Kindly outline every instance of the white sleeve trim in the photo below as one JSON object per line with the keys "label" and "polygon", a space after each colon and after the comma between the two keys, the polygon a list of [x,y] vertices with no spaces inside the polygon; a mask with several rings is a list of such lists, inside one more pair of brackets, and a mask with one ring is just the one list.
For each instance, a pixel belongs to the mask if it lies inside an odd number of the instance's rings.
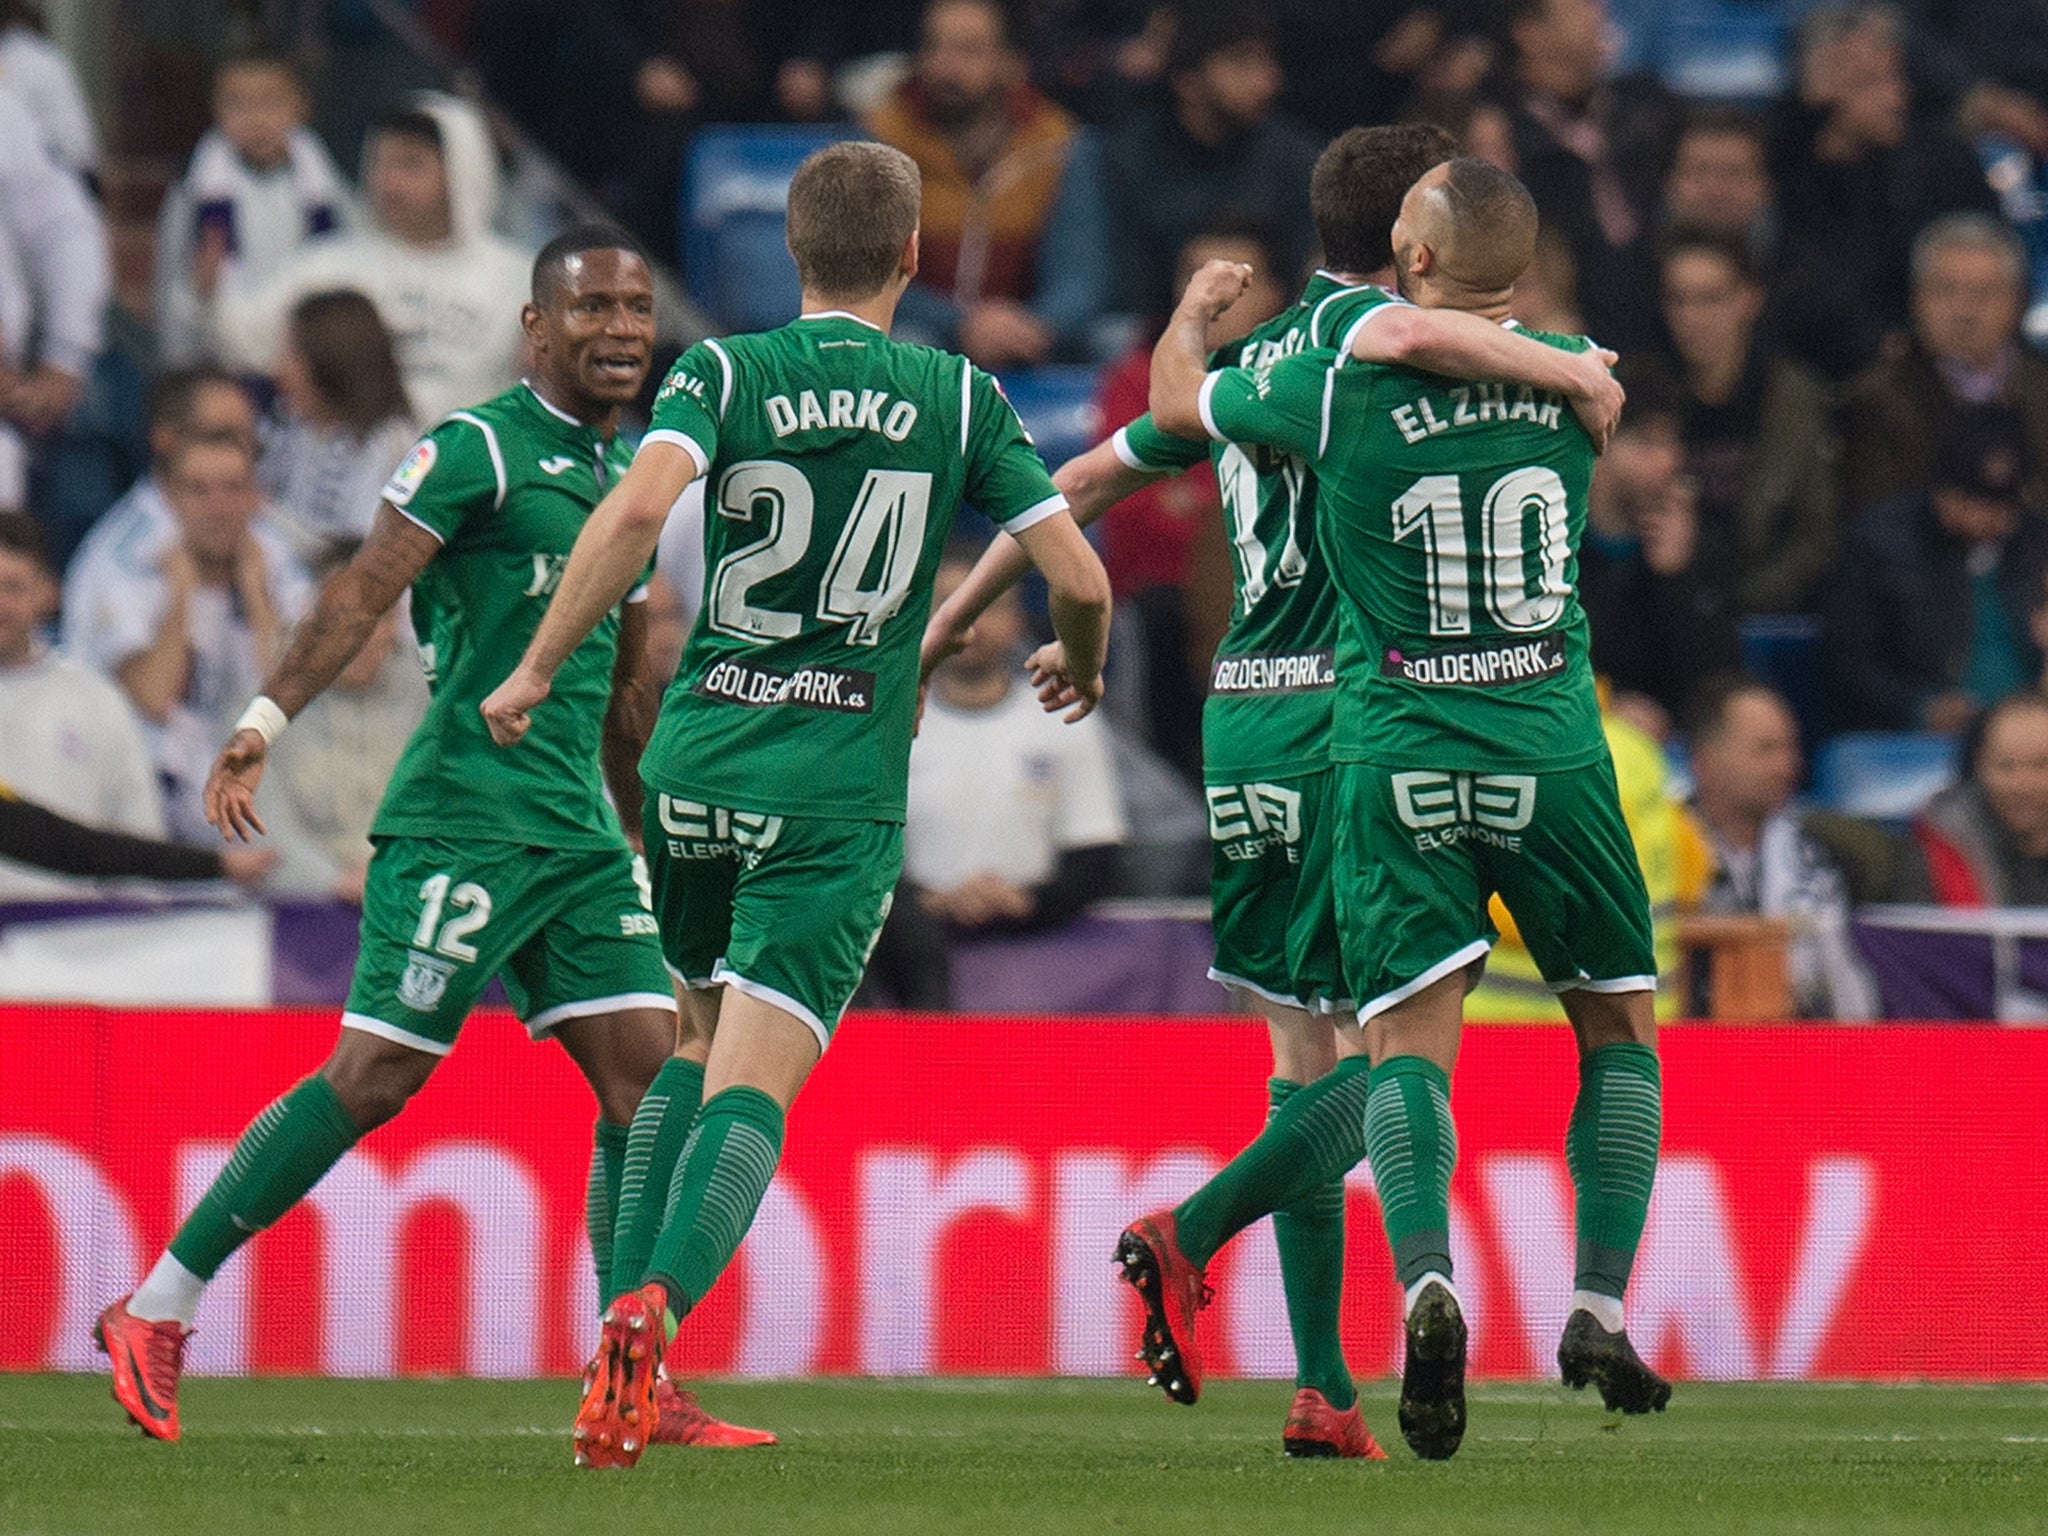
{"label": "white sleeve trim", "polygon": [[1118,427],[1112,435],[1111,442],[1113,451],[1118,459],[1125,467],[1135,471],[1148,471],[1154,468],[1143,461],[1129,444],[1127,427]]}
{"label": "white sleeve trim", "polygon": [[397,506],[387,500],[385,504],[403,518],[421,528],[435,538],[437,542],[445,545],[446,537],[439,531],[435,529],[405,508]]}
{"label": "white sleeve trim", "polygon": [[729,407],[734,385],[734,368],[730,356],[716,340],[706,337],[705,345],[719,360],[722,370],[722,380],[719,415],[722,424]]}
{"label": "white sleeve trim", "polygon": [[674,429],[658,428],[647,432],[641,441],[640,450],[644,450],[649,444],[661,442],[680,447],[688,453],[696,464],[698,476],[707,475],[710,465],[710,457],[703,447],[687,434]]}
{"label": "white sleeve trim", "polygon": [[1050,497],[1001,522],[1000,526],[1005,532],[1014,535],[1031,527],[1058,513],[1069,509],[1069,505],[1064,495],[1057,493]]}
{"label": "white sleeve trim", "polygon": [[508,490],[508,479],[504,460],[495,431],[489,423],[469,411],[455,411],[446,419],[463,421],[477,428],[484,437],[497,480],[497,494],[494,504],[494,510],[502,509]]}
{"label": "white sleeve trim", "polygon": [[1206,374],[1198,392],[1198,413],[1205,430],[1214,441],[1227,441],[1226,436],[1216,425],[1212,412],[1212,395],[1221,375],[1219,371]]}
{"label": "white sleeve trim", "polygon": [[1318,457],[1327,453],[1331,436],[1333,396],[1339,363],[1335,364],[1326,370],[1325,384],[1321,404],[1321,415],[1318,445]]}
{"label": "white sleeve trim", "polygon": [[971,387],[972,363],[963,357],[961,372],[961,413],[960,446],[963,458],[967,452],[969,444],[971,412]]}
{"label": "white sleeve trim", "polygon": [[647,601],[649,594],[649,589],[647,583],[641,583],[626,594],[623,601],[628,604],[637,604]]}
{"label": "white sleeve trim", "polygon": [[1411,307],[1406,300],[1390,297],[1387,302],[1375,306],[1364,313],[1349,327],[1337,349],[1339,366],[1344,366],[1353,360],[1352,349],[1356,339],[1365,327],[1378,316],[1398,307]]}

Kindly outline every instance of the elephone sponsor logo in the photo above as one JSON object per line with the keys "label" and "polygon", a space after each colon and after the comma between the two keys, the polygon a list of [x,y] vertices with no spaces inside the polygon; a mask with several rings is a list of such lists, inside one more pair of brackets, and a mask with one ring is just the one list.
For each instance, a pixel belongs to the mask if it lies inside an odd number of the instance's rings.
{"label": "elephone sponsor logo", "polygon": [[417,1012],[430,1012],[439,1005],[456,967],[454,963],[412,949],[397,988],[397,999],[406,1007]]}
{"label": "elephone sponsor logo", "polygon": [[432,439],[425,439],[417,444],[387,482],[381,493],[384,499],[396,507],[407,506],[434,466],[438,456],[438,447]]}
{"label": "elephone sponsor logo", "polygon": [[671,857],[690,859],[737,859],[748,869],[756,867],[762,855],[776,844],[784,825],[784,817],[713,806],[662,794],[658,806],[659,820],[668,837],[667,846]]}
{"label": "elephone sponsor logo", "polygon": [[1327,649],[1308,653],[1219,657],[1214,663],[1210,688],[1211,694],[1272,694],[1319,690],[1333,687],[1336,680],[1333,652]]}
{"label": "elephone sponsor logo", "polygon": [[531,575],[529,584],[524,593],[527,598],[550,597],[559,584],[568,556],[543,552],[534,552],[531,556]]}
{"label": "elephone sponsor logo", "polygon": [[1550,635],[1532,641],[1489,644],[1439,650],[1412,657],[1391,646],[1383,654],[1382,675],[1428,686],[1498,687],[1561,674],[1568,665],[1563,635]]}
{"label": "elephone sponsor logo", "polygon": [[1211,837],[1220,846],[1225,857],[1235,861],[1253,861],[1272,848],[1282,849],[1290,863],[1298,863],[1303,827],[1301,810],[1302,796],[1298,790],[1269,783],[1206,787]]}
{"label": "elephone sponsor logo", "polygon": [[1522,846],[1521,832],[1530,824],[1536,804],[1537,782],[1535,775],[1420,772],[1401,772],[1389,777],[1397,812],[1404,825],[1414,831],[1418,852],[1472,841],[1518,854]]}
{"label": "elephone sponsor logo", "polygon": [[866,714],[872,712],[875,676],[872,672],[819,666],[786,673],[742,661],[728,660],[715,663],[696,684],[693,691],[702,696],[751,707],[787,705],[837,712]]}

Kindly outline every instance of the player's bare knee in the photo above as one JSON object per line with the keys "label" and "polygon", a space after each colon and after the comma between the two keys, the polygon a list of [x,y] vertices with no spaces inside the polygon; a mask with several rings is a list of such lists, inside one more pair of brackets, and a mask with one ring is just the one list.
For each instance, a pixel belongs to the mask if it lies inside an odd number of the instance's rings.
{"label": "player's bare knee", "polygon": [[1273,1055],[1273,1077],[1297,1083],[1313,1082],[1335,1065],[1336,1049],[1333,1031],[1327,1018],[1300,1008],[1265,1002],[1259,1008],[1268,1023]]}
{"label": "player's bare knee", "polygon": [[1565,992],[1560,997],[1583,1056],[1610,1044],[1635,1043],[1655,1049],[1657,1029],[1653,992],[1647,989],[1621,993],[1603,993],[1580,988]]}
{"label": "player's bare knee", "polygon": [[321,1071],[357,1129],[365,1134],[394,1118],[430,1076],[442,1058],[359,1030],[345,1029]]}

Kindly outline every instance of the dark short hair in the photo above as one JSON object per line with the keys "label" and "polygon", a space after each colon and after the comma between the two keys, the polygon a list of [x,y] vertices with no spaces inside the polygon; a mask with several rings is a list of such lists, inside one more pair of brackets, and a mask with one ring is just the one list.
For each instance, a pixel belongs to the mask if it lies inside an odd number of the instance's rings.
{"label": "dark short hair", "polygon": [[9,509],[0,511],[0,550],[15,554],[29,560],[47,575],[54,575],[55,571],[47,536],[41,524],[25,512]]}
{"label": "dark short hair", "polygon": [[1790,704],[1775,687],[1755,676],[1736,670],[1713,675],[1699,685],[1687,701],[1683,716],[1686,732],[1695,747],[1703,741],[1720,735],[1726,730],[1730,711],[1739,699],[1752,696],[1767,697],[1790,711]]}
{"label": "dark short hair", "polygon": [[188,430],[195,414],[198,396],[207,388],[219,386],[242,390],[242,384],[231,372],[214,365],[197,365],[164,371],[151,382],[145,410],[145,427],[151,434],[161,428],[180,432]]}
{"label": "dark short hair", "polygon": [[445,154],[445,143],[440,123],[430,112],[416,108],[402,108],[384,112],[371,122],[369,136],[391,136],[415,139],[431,146],[436,152]]}
{"label": "dark short hair", "polygon": [[1622,356],[1613,372],[1628,396],[1619,429],[1624,433],[1654,420],[1680,422],[1685,412],[1683,388],[1671,366],[1654,355],[1635,354]]}
{"label": "dark short hair", "polygon": [[1283,233],[1277,221],[1266,211],[1240,204],[1223,204],[1211,209],[1201,224],[1182,243],[1180,254],[1184,256],[1189,246],[1199,241],[1240,241],[1257,247],[1267,273],[1280,276],[1284,282],[1290,275],[1283,272],[1285,243]]}
{"label": "dark short hair", "polygon": [[574,226],[553,237],[537,253],[531,269],[530,292],[533,303],[544,307],[554,300],[556,290],[561,286],[568,260],[591,250],[617,250],[630,253],[651,266],[645,249],[636,238],[617,225],[599,222],[589,222]]}
{"label": "dark short hair", "polygon": [[1310,176],[1310,204],[1328,268],[1338,272],[1371,273],[1393,261],[1389,234],[1407,192],[1424,173],[1459,154],[1458,140],[1446,130],[1434,124],[1412,123],[1373,127],[1353,127],[1331,141],[1318,158]]}
{"label": "dark short hair", "polygon": [[303,94],[307,88],[304,73],[295,58],[283,49],[265,44],[254,44],[229,50],[219,58],[214,67],[213,80],[216,87],[225,75],[233,71],[268,71],[284,75]]}
{"label": "dark short hair", "polygon": [[1769,128],[1762,115],[1750,109],[1723,104],[1705,104],[1693,108],[1686,116],[1679,129],[1679,138],[1691,136],[1714,137],[1742,137],[1756,144],[1767,163],[1770,138]]}
{"label": "dark short hair", "polygon": [[1246,43],[1272,44],[1275,30],[1272,12],[1257,0],[1241,3],[1236,0],[1191,0],[1177,8],[1164,66],[1169,76],[1199,69],[1211,56]]}
{"label": "dark short hair", "polygon": [[1677,255],[1688,252],[1706,252],[1728,263],[1744,283],[1760,287],[1764,281],[1754,254],[1745,240],[1715,231],[1683,225],[1670,228],[1659,237],[1656,247],[1660,274],[1664,265]]}
{"label": "dark short hair", "polygon": [[915,160],[892,146],[866,141],[845,141],[817,150],[798,167],[789,187],[786,219],[787,241],[804,287],[815,294],[858,300],[879,293],[898,271],[905,245],[918,226],[921,204],[921,179]]}

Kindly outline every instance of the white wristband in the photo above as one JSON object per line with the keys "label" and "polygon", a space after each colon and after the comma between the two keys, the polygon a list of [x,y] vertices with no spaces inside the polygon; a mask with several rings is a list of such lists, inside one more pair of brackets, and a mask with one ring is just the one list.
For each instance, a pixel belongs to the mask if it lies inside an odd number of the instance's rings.
{"label": "white wristband", "polygon": [[253,730],[261,737],[267,747],[283,732],[289,722],[286,713],[269,696],[258,696],[249,705],[236,723],[235,730]]}

